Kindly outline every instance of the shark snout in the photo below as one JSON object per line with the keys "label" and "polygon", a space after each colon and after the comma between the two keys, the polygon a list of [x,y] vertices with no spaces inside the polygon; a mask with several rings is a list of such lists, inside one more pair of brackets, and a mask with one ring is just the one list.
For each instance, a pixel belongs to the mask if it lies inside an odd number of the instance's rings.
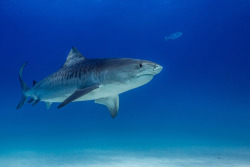
{"label": "shark snout", "polygon": [[137,76],[144,75],[155,75],[159,73],[160,73],[163,68],[162,66],[156,63],[149,61],[144,61],[144,62],[140,64],[142,64],[141,69],[139,73],[138,75],[137,73]]}
{"label": "shark snout", "polygon": [[157,64],[155,64],[153,70],[155,74],[156,74],[160,73],[163,68],[161,65]]}

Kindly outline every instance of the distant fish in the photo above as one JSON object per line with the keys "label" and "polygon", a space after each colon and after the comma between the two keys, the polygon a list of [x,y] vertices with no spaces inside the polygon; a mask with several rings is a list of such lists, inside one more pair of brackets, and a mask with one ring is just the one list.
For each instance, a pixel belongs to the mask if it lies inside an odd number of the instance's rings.
{"label": "distant fish", "polygon": [[164,36],[165,40],[172,39],[176,39],[183,35],[183,33],[181,32],[175,32],[177,33],[173,33],[169,36]]}

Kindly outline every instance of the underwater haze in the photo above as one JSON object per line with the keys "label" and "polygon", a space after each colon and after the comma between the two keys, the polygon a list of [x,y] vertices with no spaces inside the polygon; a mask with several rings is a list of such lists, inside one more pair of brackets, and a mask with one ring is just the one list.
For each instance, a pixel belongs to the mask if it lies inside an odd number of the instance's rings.
{"label": "underwater haze", "polygon": [[[201,0],[83,0],[46,0],[42,1],[28,0],[0,0],[0,52],[1,60],[0,73],[1,77],[0,88],[0,166],[7,167],[90,167],[108,166],[125,167],[209,167],[213,166],[228,167],[250,167],[250,28],[250,0]],[[155,62],[163,66],[163,70],[152,79],[148,84],[121,94],[119,112],[116,118],[112,119],[106,107],[89,101],[71,103],[61,109],[57,109],[58,103],[53,103],[50,109],[46,109],[45,103],[41,102],[35,106],[26,103],[20,110],[16,110],[22,94],[18,76],[18,72],[23,63],[29,61],[23,72],[23,78],[30,88],[33,80],[39,81],[61,68],[72,46],[76,47],[85,58],[130,58],[147,60]],[[178,32],[182,34],[169,40],[164,38]]]}

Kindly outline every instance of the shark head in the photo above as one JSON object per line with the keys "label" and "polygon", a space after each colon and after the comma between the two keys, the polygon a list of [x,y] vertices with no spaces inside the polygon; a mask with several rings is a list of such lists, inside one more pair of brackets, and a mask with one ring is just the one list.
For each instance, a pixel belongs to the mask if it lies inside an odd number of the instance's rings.
{"label": "shark head", "polygon": [[163,67],[158,64],[156,64],[156,63],[144,60],[135,60],[135,64],[132,65],[135,66],[135,70],[136,76],[134,77],[140,77],[146,75],[151,75],[153,76],[159,73],[160,73],[163,68]]}
{"label": "shark head", "polygon": [[110,79],[114,79],[115,81],[126,85],[132,89],[143,85],[149,82],[156,74],[160,73],[163,68],[163,67],[156,63],[150,61],[137,59],[130,59],[124,58],[122,59],[115,59],[110,62],[110,70],[108,71],[108,75]]}

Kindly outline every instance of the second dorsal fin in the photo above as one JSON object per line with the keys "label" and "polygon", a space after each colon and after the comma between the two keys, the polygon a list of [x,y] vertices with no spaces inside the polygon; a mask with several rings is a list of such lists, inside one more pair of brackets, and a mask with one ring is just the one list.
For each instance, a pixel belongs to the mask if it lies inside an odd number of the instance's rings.
{"label": "second dorsal fin", "polygon": [[37,84],[37,81],[33,80],[33,86]]}
{"label": "second dorsal fin", "polygon": [[73,46],[70,52],[67,57],[66,61],[63,66],[64,67],[74,64],[80,61],[83,61],[85,58],[86,60],[86,58],[82,56],[80,52],[74,47]]}

